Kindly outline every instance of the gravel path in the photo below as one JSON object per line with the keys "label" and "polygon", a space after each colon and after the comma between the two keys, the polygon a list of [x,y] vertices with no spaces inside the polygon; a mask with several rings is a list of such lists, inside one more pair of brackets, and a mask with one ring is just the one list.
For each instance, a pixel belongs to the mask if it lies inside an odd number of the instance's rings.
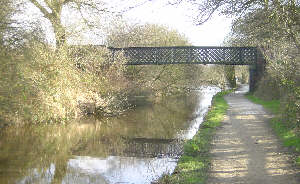
{"label": "gravel path", "polygon": [[287,149],[281,146],[281,145],[269,126],[268,122],[272,116],[263,109],[262,106],[254,104],[246,99],[243,95],[243,91],[238,91],[225,97],[230,107],[229,108],[223,125],[217,132],[213,142],[213,149],[211,150],[212,158],[212,165],[207,184],[300,184],[300,170],[290,163],[290,156]]}

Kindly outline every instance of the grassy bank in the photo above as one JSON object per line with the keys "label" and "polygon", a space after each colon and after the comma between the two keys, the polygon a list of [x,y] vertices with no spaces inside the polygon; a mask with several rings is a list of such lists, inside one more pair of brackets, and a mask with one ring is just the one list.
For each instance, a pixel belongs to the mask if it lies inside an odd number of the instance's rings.
{"label": "grassy bank", "polygon": [[295,158],[295,162],[300,166],[300,141],[299,132],[297,136],[297,133],[293,127],[287,125],[283,118],[281,118],[280,104],[279,100],[266,101],[256,97],[256,96],[249,94],[245,96],[250,100],[255,103],[260,104],[266,109],[267,109],[277,116],[276,117],[272,119],[271,123],[272,127],[276,133],[283,143],[284,146],[289,147],[294,151],[295,151],[298,156],[299,157]]}
{"label": "grassy bank", "polygon": [[214,96],[211,109],[207,114],[204,121],[201,126],[194,138],[186,142],[184,146],[184,154],[180,159],[176,168],[173,174],[169,176],[164,176],[159,183],[165,184],[169,184],[179,183],[183,184],[204,183],[207,177],[207,172],[209,168],[210,160],[209,152],[211,145],[211,141],[215,132],[216,128],[221,125],[228,106],[223,96],[229,93],[229,91],[224,91],[226,92],[221,92]]}

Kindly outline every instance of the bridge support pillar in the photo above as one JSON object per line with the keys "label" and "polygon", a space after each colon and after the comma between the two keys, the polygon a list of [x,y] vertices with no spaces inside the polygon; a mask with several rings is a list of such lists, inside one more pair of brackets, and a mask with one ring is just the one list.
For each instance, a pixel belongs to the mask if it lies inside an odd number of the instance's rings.
{"label": "bridge support pillar", "polygon": [[263,55],[259,49],[258,47],[257,49],[257,61],[255,65],[250,65],[249,68],[249,90],[250,92],[254,92],[258,86],[258,82],[260,81],[263,76],[264,70],[265,72],[265,67],[266,63],[265,59]]}

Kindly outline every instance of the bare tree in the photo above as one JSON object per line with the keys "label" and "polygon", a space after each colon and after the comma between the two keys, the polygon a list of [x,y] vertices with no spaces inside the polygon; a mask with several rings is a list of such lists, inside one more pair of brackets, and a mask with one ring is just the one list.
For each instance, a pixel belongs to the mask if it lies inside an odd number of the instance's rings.
{"label": "bare tree", "polygon": [[85,24],[89,27],[93,26],[96,23],[92,20],[91,16],[99,16],[105,13],[120,14],[131,9],[141,5],[147,2],[147,0],[140,1],[132,0],[127,1],[123,0],[116,1],[112,0],[111,1],[105,0],[27,0],[30,2],[36,7],[38,8],[45,18],[49,20],[54,30],[55,38],[56,42],[56,46],[59,47],[65,43],[66,43],[66,27],[62,23],[62,12],[67,8],[74,10],[78,13]]}
{"label": "bare tree", "polygon": [[279,0],[169,0],[170,3],[179,5],[183,3],[187,3],[192,4],[192,6],[196,12],[195,19],[199,25],[209,20],[213,15],[217,13],[228,16],[241,17],[248,13],[259,9],[263,9],[266,11],[282,10],[282,6],[290,6],[290,9],[293,9],[296,14],[295,10],[300,6],[300,0],[285,0],[287,1]]}
{"label": "bare tree", "polygon": [[35,0],[29,0],[34,6],[38,8],[45,18],[49,20],[53,28],[55,36],[56,44],[58,48],[66,42],[66,29],[62,23],[62,12],[64,7],[68,6],[68,7],[76,9],[80,14],[83,19],[84,19],[87,24],[88,22],[87,20],[84,16],[84,11],[89,11],[96,14],[99,14],[107,11],[107,8],[105,8],[105,3],[101,1],[91,0],[45,0],[41,1]]}
{"label": "bare tree", "polygon": [[248,12],[258,8],[265,7],[267,7],[269,3],[268,0],[170,0],[169,2],[172,4],[177,4],[187,3],[192,4],[192,6],[196,14],[194,18],[197,24],[202,24],[210,19],[213,15],[217,13],[229,16],[238,16],[243,15]]}

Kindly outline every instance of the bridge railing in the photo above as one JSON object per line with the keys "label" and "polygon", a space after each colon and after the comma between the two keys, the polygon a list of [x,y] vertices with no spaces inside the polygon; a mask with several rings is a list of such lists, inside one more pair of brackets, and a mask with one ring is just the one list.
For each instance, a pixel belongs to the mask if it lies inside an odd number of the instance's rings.
{"label": "bridge railing", "polygon": [[118,48],[109,48],[113,53],[113,55],[121,51],[128,61],[126,65],[151,65],[174,64],[211,64],[234,65],[252,65],[256,64],[257,60],[257,47],[206,47],[186,46],[181,47],[140,47]]}

